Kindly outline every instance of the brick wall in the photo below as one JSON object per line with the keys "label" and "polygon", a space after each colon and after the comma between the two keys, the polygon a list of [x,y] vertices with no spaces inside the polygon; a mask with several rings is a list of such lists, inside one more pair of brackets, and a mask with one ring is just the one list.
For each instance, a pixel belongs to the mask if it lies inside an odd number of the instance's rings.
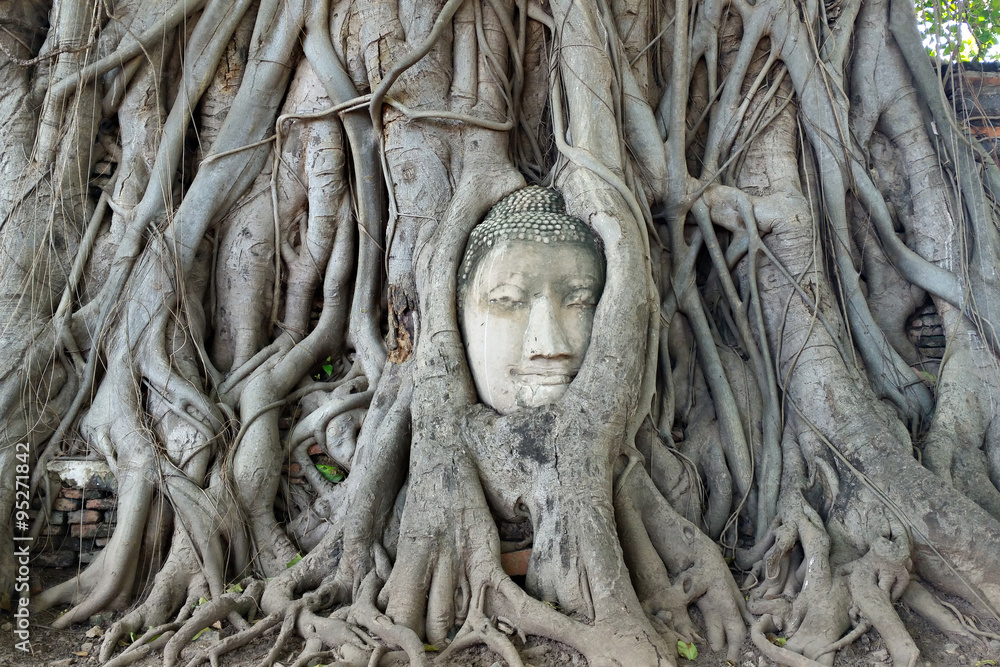
{"label": "brick wall", "polygon": [[1000,63],[963,63],[947,69],[944,73],[944,78],[946,91],[960,119],[968,125],[972,133],[1000,164]]}

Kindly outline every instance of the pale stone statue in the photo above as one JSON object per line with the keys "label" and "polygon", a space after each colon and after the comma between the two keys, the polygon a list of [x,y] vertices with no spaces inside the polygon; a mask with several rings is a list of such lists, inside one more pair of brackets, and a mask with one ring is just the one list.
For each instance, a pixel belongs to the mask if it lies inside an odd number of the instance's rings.
{"label": "pale stone statue", "polygon": [[604,260],[595,235],[586,223],[565,213],[563,197],[554,190],[533,186],[515,192],[498,203],[471,233],[459,274],[459,315],[470,368],[481,401],[504,415],[523,407],[534,407],[554,402],[563,395],[580,368],[589,345],[595,308],[603,289],[605,273]]}

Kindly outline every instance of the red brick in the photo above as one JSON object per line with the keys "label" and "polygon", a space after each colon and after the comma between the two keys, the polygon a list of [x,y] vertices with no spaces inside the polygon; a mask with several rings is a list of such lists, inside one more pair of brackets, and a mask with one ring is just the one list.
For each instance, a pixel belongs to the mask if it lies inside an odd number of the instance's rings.
{"label": "red brick", "polygon": [[105,524],[90,523],[92,524],[76,524],[71,526],[71,536],[85,539],[99,537],[106,537],[110,536],[111,528]]}
{"label": "red brick", "polygon": [[117,503],[116,498],[99,498],[85,501],[85,506],[87,509],[98,510],[111,510],[115,508]]}
{"label": "red brick", "polygon": [[531,549],[523,549],[523,550],[501,554],[501,563],[504,570],[509,576],[524,575],[527,573],[527,567],[532,551]]}
{"label": "red brick", "polygon": [[41,535],[48,536],[56,536],[65,534],[66,530],[66,527],[62,525],[50,525],[41,530]]}
{"label": "red brick", "polygon": [[77,510],[79,507],[79,501],[67,498],[57,498],[53,504],[53,510],[64,512]]}
{"label": "red brick", "polygon": [[67,516],[67,523],[71,524],[85,524],[96,523],[101,520],[101,512],[94,510],[77,510],[79,511],[70,512]]}
{"label": "red brick", "polygon": [[318,443],[314,443],[310,445],[307,451],[310,456],[317,455],[321,455],[326,453]]}
{"label": "red brick", "polygon": [[109,492],[99,489],[87,489],[63,488],[59,493],[59,497],[75,499],[89,499],[102,498],[106,496]]}

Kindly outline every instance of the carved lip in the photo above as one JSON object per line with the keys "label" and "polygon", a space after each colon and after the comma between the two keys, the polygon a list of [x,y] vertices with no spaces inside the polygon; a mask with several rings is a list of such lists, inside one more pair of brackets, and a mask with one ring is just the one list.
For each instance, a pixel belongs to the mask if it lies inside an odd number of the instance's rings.
{"label": "carved lip", "polygon": [[570,374],[564,372],[560,373],[556,372],[539,372],[514,372],[513,375],[520,381],[525,384],[539,386],[548,386],[568,384],[574,379],[576,373]]}

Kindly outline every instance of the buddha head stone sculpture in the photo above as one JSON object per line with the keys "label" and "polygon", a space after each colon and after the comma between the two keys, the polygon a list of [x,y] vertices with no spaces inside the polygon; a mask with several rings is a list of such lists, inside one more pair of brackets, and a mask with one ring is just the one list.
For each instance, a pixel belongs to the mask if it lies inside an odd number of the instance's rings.
{"label": "buddha head stone sculpture", "polygon": [[544,405],[560,399],[577,373],[589,346],[595,308],[601,294],[605,276],[604,259],[593,231],[582,220],[566,215],[563,197],[554,190],[531,185],[510,195],[497,204],[471,233],[458,277],[459,316],[470,368],[481,401],[506,415],[520,408]]}

